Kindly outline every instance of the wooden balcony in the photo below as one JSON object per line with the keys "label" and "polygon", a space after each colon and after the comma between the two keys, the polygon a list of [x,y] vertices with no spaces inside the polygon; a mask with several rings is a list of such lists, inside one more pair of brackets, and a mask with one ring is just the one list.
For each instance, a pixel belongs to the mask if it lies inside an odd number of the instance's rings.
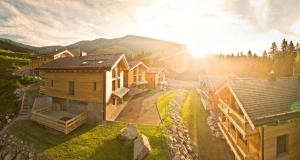
{"label": "wooden balcony", "polygon": [[243,143],[241,139],[237,138],[237,133],[233,130],[229,129],[228,131],[226,124],[221,122],[218,122],[218,125],[221,131],[230,147],[234,154],[236,159],[239,160],[258,160],[259,158],[257,154],[252,154],[248,152],[247,146]]}
{"label": "wooden balcony", "polygon": [[45,90],[46,90],[45,86],[40,86],[39,92],[42,94],[45,94]]}
{"label": "wooden balcony", "polygon": [[51,109],[51,107],[43,107],[45,108],[40,108],[32,111],[31,120],[32,120],[40,124],[44,125],[48,127],[64,133],[64,134],[68,134],[87,121],[87,114],[86,112],[82,112],[82,113],[76,115],[68,112],[62,111],[56,111]]}
{"label": "wooden balcony", "polygon": [[253,130],[247,121],[243,117],[230,107],[223,101],[220,98],[219,101],[218,107],[220,110],[225,116],[235,127],[242,135],[244,138],[248,136],[250,136],[254,134],[257,134],[258,132],[257,130]]}

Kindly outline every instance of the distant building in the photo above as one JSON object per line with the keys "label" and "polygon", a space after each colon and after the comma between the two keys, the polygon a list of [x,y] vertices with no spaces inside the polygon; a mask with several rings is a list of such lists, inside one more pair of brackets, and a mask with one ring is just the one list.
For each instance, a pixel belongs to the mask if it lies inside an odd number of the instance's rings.
{"label": "distant building", "polygon": [[148,83],[148,82],[146,79],[146,72],[148,68],[142,61],[132,61],[130,62],[129,63],[129,70],[125,72],[125,86],[128,88],[136,87],[141,89],[145,89]]}
{"label": "distant building", "polygon": [[165,68],[153,67],[149,68],[146,72],[146,81],[148,81],[148,86],[151,88],[155,88],[160,85],[164,86],[165,85],[167,84],[166,78],[166,74],[167,72]]}
{"label": "distant building", "polygon": [[51,52],[41,53],[37,55],[35,55],[31,57],[30,68],[33,74],[38,74],[38,70],[35,70],[42,65],[57,59],[67,57],[74,57],[74,56],[70,51],[66,50],[56,50]]}
{"label": "distant building", "polygon": [[281,78],[271,77],[268,79],[246,78],[231,78],[217,90],[218,106],[217,116],[219,121],[218,124],[224,136],[235,156],[239,160],[273,160],[277,159],[288,160],[293,160],[300,159],[300,83],[298,80],[291,78]]}
{"label": "distant building", "polygon": [[[63,58],[54,60],[39,67],[40,73],[45,85],[41,87],[41,93],[52,99],[51,105],[50,105],[48,110],[55,111],[61,113],[66,113],[65,115],[71,114],[86,113],[88,122],[99,123],[106,120],[108,116],[114,112],[116,106],[123,103],[123,97],[130,90],[124,87],[124,72],[130,69],[124,54],[101,54],[99,55],[93,55]],[[40,120],[38,116],[32,119],[43,124],[43,120]],[[49,127],[56,128],[48,124]]]}

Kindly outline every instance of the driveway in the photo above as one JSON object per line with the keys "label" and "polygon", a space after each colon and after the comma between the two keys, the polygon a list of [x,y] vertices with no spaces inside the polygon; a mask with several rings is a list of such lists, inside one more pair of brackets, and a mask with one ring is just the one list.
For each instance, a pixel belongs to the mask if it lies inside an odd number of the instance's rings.
{"label": "driveway", "polygon": [[128,123],[141,124],[154,125],[158,125],[160,121],[158,112],[155,105],[157,100],[163,93],[161,92],[154,93],[154,94],[150,92],[144,92],[133,97],[127,104],[123,110],[116,119],[115,121],[118,121]]}

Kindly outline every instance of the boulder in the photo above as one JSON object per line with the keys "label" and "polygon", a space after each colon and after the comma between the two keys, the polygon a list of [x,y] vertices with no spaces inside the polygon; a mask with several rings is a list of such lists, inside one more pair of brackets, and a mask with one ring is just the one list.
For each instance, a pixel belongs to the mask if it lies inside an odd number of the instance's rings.
{"label": "boulder", "polygon": [[151,147],[148,139],[145,135],[141,134],[142,135],[139,135],[137,139],[134,141],[133,152],[133,160],[143,160],[148,154],[151,150]]}
{"label": "boulder", "polygon": [[128,126],[122,129],[121,130],[119,135],[118,136],[119,139],[122,140],[127,140],[125,141],[129,140],[130,141],[136,139],[138,135],[138,131],[136,127],[134,125],[130,124],[128,125],[126,125]]}

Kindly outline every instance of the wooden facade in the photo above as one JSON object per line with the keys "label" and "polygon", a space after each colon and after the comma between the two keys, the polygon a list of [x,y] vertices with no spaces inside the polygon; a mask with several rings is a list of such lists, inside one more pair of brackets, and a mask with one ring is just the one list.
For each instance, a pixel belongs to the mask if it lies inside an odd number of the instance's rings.
{"label": "wooden facade", "polygon": [[163,68],[156,72],[154,72],[148,71],[152,69],[151,68],[146,72],[146,81],[148,82],[148,86],[151,88],[155,88],[163,82],[167,81],[166,80],[166,70],[164,69]]}
{"label": "wooden facade", "polygon": [[241,106],[241,104],[235,95],[228,87],[224,87],[216,93],[219,99],[218,104],[218,109],[217,114],[219,122],[218,123],[219,127],[226,139],[231,149],[235,155],[236,159],[241,160],[275,160],[273,159],[291,160],[300,159],[300,119],[298,118],[279,123],[272,123],[259,126],[254,126],[250,125],[249,117],[245,114],[245,110]]}
{"label": "wooden facade", "polygon": [[146,81],[146,76],[147,66],[142,63],[140,63],[135,66],[131,68],[127,71],[125,73],[125,84],[124,84],[127,88],[136,87],[143,89],[145,89],[147,84],[148,84],[148,81]]}
{"label": "wooden facade", "polygon": [[[98,123],[106,120],[107,116],[115,113],[109,113],[113,111],[110,107],[123,103],[123,97],[128,91],[128,89],[124,88],[124,72],[129,68],[124,55],[121,55],[119,59],[113,64],[109,60],[110,66],[109,70],[106,64],[104,69],[84,67],[88,63],[95,64],[94,62],[88,61],[84,61],[80,63],[82,67],[64,69],[60,68],[59,69],[51,68],[41,69],[40,74],[44,82],[44,86],[41,86],[40,91],[42,94],[52,98],[52,108],[57,109],[60,111],[69,112],[74,114],[83,113],[83,112],[87,114],[87,119],[89,122]],[[95,63],[100,65],[105,62],[99,60]],[[45,119],[40,116],[35,116],[35,119],[40,118],[40,120]],[[110,57],[108,55],[104,58]]]}

